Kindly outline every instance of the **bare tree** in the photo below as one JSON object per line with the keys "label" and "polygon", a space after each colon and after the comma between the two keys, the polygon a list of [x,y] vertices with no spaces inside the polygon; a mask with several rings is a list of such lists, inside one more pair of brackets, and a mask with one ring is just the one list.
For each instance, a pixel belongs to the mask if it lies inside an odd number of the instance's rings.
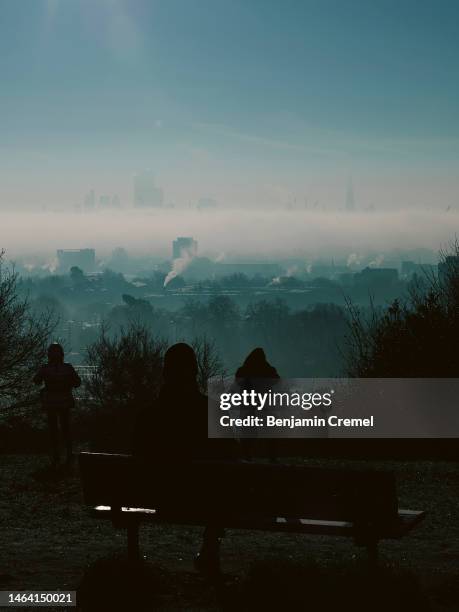
{"label": "bare tree", "polygon": [[[86,403],[90,411],[86,418],[87,436],[94,445],[103,450],[125,450],[129,448],[136,417],[140,409],[155,399],[162,383],[162,371],[164,354],[168,344],[162,339],[154,335],[151,329],[139,323],[133,323],[130,327],[122,329],[119,333],[112,335],[104,328],[98,340],[86,349],[86,363],[90,368],[85,383]],[[206,392],[208,378],[224,374],[224,369],[213,342],[201,335],[192,342],[198,361],[198,381],[201,391]]]}
{"label": "bare tree", "polygon": [[103,328],[99,338],[86,349],[86,364],[90,366],[88,375],[84,380],[84,391],[86,398],[86,406],[89,410],[84,417],[83,436],[98,450],[115,451],[129,451],[136,419],[140,409],[155,399],[161,385],[163,360],[166,345],[164,341],[154,335],[148,327],[139,323],[133,323],[129,328],[122,328],[117,334],[110,334],[108,328]]}
{"label": "bare tree", "polygon": [[38,315],[32,312],[28,299],[20,296],[18,290],[18,276],[13,267],[5,265],[4,258],[4,251],[0,251],[0,410],[8,410],[16,409],[30,404],[33,400],[33,391],[31,381],[36,370],[44,358],[48,342],[57,322],[52,312],[48,311]]}
{"label": "bare tree", "polygon": [[99,338],[86,349],[86,364],[92,366],[89,374],[85,382],[86,391],[90,404],[102,409],[108,408],[113,409],[117,407],[137,407],[146,401],[152,400],[158,392],[161,382],[163,358],[166,346],[163,340],[153,335],[149,328],[136,322],[126,329],[122,328],[120,332],[114,335],[110,335],[107,329],[103,328]]}
{"label": "bare tree", "polygon": [[[86,395],[90,404],[101,409],[109,408],[111,410],[117,406],[131,406],[135,409],[144,403],[152,400],[158,392],[162,381],[163,356],[168,346],[164,340],[155,336],[149,328],[139,323],[134,323],[130,327],[121,329],[120,333],[111,335],[105,327],[97,341],[86,349],[86,363],[90,368],[85,384]],[[195,351],[198,363],[198,383],[201,390],[205,392],[209,378],[226,374],[214,342],[205,335],[194,337],[191,345]]]}
{"label": "bare tree", "polygon": [[411,285],[408,297],[405,301],[395,300],[388,308],[377,310],[372,303],[369,315],[365,317],[360,308],[348,302],[349,322],[349,329],[346,354],[348,375],[356,377],[457,377],[459,372],[459,354],[457,348],[459,344],[459,245],[456,239],[451,245],[449,249],[440,253],[439,275],[435,276],[426,275],[424,279]]}
{"label": "bare tree", "polygon": [[198,386],[202,393],[206,393],[208,380],[215,377],[221,376],[221,377],[225,376],[226,372],[224,365],[219,355],[214,341],[210,339],[205,335],[201,335],[194,338],[191,344],[196,354],[198,365]]}

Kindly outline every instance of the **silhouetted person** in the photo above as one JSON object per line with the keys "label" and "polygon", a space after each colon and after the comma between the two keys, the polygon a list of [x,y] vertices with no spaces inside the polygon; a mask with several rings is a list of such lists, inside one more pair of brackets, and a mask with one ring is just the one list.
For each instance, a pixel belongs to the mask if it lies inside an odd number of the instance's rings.
{"label": "silhouetted person", "polygon": [[134,437],[134,453],[142,458],[163,460],[167,458],[168,463],[177,463],[209,457],[207,431],[207,397],[199,391],[197,380],[198,365],[194,351],[190,346],[184,343],[178,343],[169,348],[164,356],[163,375],[163,383],[156,401],[142,409],[138,417]]}
{"label": "silhouetted person", "polygon": [[250,380],[257,379],[280,379],[276,369],[268,362],[263,348],[257,347],[250,352],[242,365],[236,372],[236,378],[242,380],[246,379]]}
{"label": "silhouetted person", "polygon": [[[244,362],[238,369],[235,374],[236,384],[240,389],[250,391],[252,389],[259,393],[266,393],[275,385],[280,378],[276,369],[267,360],[264,350],[258,346],[248,354]],[[255,451],[257,434],[256,428],[246,428],[244,431],[244,437],[241,441],[245,458],[250,460]],[[275,440],[267,440],[267,452],[271,460],[275,459]],[[246,409],[244,416],[252,410],[255,417],[258,415],[256,407]],[[265,415],[268,411],[268,407],[264,409]]]}
{"label": "silhouetted person", "polygon": [[57,465],[60,460],[59,428],[65,446],[67,463],[70,466],[72,462],[72,440],[70,424],[70,414],[74,404],[72,389],[81,385],[81,380],[71,364],[64,362],[64,352],[62,346],[56,342],[48,347],[48,363],[40,367],[33,380],[36,385],[44,385],[41,394],[42,407],[46,410],[50,435],[51,453],[53,464]]}
{"label": "silhouetted person", "polygon": [[[169,348],[164,356],[163,377],[163,385],[157,399],[153,404],[141,410],[136,425],[134,437],[134,454],[143,459],[162,466],[161,474],[168,476],[180,487],[181,473],[188,473],[185,468],[200,460],[225,459],[234,459],[234,442],[230,440],[208,440],[208,398],[199,391],[197,380],[198,365],[194,349],[185,343],[178,343]],[[220,539],[223,534],[222,528],[216,525],[208,525],[205,530],[201,550],[195,560],[195,564],[198,569],[213,576],[219,574],[219,553]],[[203,494],[202,489],[199,494],[206,498],[198,500],[199,504],[205,506],[207,500],[212,503],[213,491],[210,489]]]}

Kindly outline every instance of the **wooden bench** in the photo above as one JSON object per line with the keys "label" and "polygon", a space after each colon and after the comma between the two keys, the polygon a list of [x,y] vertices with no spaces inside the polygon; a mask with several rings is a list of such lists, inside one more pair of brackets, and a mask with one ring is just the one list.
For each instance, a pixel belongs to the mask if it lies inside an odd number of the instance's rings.
{"label": "wooden bench", "polygon": [[85,502],[94,517],[110,519],[115,527],[126,528],[128,536],[128,553],[131,558],[139,558],[139,526],[142,520],[160,524],[215,525],[225,528],[259,530],[289,533],[330,535],[351,537],[357,545],[367,547],[370,562],[376,562],[378,541],[385,539],[398,539],[405,535],[424,518],[425,512],[399,509],[393,472],[369,470],[329,469],[256,463],[196,462],[185,467],[170,465],[167,470],[154,464],[148,464],[128,455],[80,453],[79,464]]}

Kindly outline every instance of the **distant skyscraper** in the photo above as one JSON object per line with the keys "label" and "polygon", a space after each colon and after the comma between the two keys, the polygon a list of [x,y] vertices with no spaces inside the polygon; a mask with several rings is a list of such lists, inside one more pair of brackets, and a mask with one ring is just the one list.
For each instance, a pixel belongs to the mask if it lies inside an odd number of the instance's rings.
{"label": "distant skyscraper", "polygon": [[101,195],[99,199],[99,207],[102,209],[109,208],[111,199],[109,195]]}
{"label": "distant skyscraper", "polygon": [[119,196],[116,194],[112,196],[108,195],[101,195],[99,199],[99,208],[102,209],[120,208],[121,205]]}
{"label": "distant skyscraper", "polygon": [[134,206],[139,208],[152,207],[161,207],[163,203],[163,192],[161,188],[156,187],[153,175],[149,172],[142,172],[134,177]]}
{"label": "distant skyscraper", "polygon": [[197,255],[198,243],[191,237],[179,237],[173,241],[172,257],[175,259],[186,257],[194,257]]}
{"label": "distant skyscraper", "polygon": [[84,201],[84,208],[87,210],[94,210],[95,208],[95,194],[94,189],[91,189],[86,195]]}
{"label": "distant skyscraper", "polygon": [[346,192],[345,207],[346,211],[352,211],[355,209],[355,205],[354,192],[352,179],[350,179],[348,185]]}

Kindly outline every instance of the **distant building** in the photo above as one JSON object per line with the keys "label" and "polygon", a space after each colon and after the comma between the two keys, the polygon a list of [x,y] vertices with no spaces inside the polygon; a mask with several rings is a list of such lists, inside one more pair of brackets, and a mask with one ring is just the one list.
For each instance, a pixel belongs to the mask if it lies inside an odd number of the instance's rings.
{"label": "distant building", "polygon": [[186,257],[196,257],[198,250],[198,243],[191,237],[179,237],[173,241],[172,250],[172,258],[175,259]]}
{"label": "distant building", "polygon": [[453,255],[451,256],[446,256],[443,261],[438,264],[438,276],[440,281],[443,282],[447,281],[452,275],[459,276],[459,255]]}
{"label": "distant building", "polygon": [[116,194],[112,196],[110,195],[101,195],[99,199],[99,208],[103,210],[115,208],[120,208],[121,205],[119,196]]}
{"label": "distant building", "polygon": [[84,201],[84,209],[90,211],[91,211],[95,209],[95,194],[94,189],[91,189],[86,195]]}
{"label": "distant building", "polygon": [[374,268],[366,267],[361,272],[354,274],[354,284],[362,286],[380,287],[394,284],[399,280],[398,270],[395,268]]}
{"label": "distant building", "polygon": [[126,271],[129,265],[129,256],[126,250],[122,247],[116,247],[112,252],[111,257],[109,261],[109,267],[115,270],[123,272]]}
{"label": "distant building", "polygon": [[64,273],[68,273],[73,266],[79,267],[83,272],[90,273],[94,271],[95,267],[95,249],[62,249],[57,250],[58,268],[59,272]]}
{"label": "distant building", "polygon": [[401,277],[407,280],[411,278],[415,275],[423,277],[427,276],[436,275],[437,271],[437,266],[430,264],[422,264],[411,261],[403,261],[401,264]]}
{"label": "distant building", "polygon": [[161,188],[156,187],[153,175],[149,172],[142,172],[134,177],[134,206],[140,208],[161,207],[163,204],[163,192]]}
{"label": "distant building", "polygon": [[279,265],[275,263],[264,262],[242,263],[234,262],[236,263],[215,263],[214,268],[214,272],[216,277],[228,276],[236,274],[244,274],[249,277],[258,276],[268,278],[278,277],[285,273],[285,270]]}
{"label": "distant building", "polygon": [[102,209],[108,208],[110,207],[111,199],[109,195],[101,195],[99,199],[99,207]]}
{"label": "distant building", "polygon": [[347,266],[343,264],[339,264],[322,262],[318,262],[310,265],[309,270],[309,274],[311,278],[319,278],[336,279],[339,274],[345,273],[349,271]]}

